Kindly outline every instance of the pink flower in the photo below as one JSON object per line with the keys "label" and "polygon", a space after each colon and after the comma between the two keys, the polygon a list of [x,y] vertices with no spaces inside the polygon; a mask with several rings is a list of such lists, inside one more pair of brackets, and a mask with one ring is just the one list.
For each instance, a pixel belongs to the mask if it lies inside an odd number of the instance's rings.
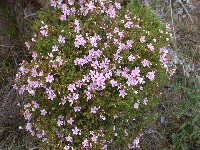
{"label": "pink flower", "polygon": [[91,0],[89,4],[86,4],[88,10],[92,12],[94,10],[95,6],[93,2]]}
{"label": "pink flower", "polygon": [[79,98],[79,94],[74,93],[71,95],[72,94],[68,94],[67,98],[70,103],[70,105],[71,107],[75,100],[77,100]]}
{"label": "pink flower", "polygon": [[119,96],[124,98],[127,94],[125,90],[123,89],[119,90],[120,93]]}
{"label": "pink flower", "polygon": [[74,32],[79,33],[81,30],[80,26],[76,26],[74,30]]}
{"label": "pink flower", "polygon": [[65,145],[64,150],[70,150],[70,146]]}
{"label": "pink flower", "polygon": [[47,80],[45,81],[51,83],[55,80],[54,79],[53,75],[48,74],[48,76],[44,78]]}
{"label": "pink flower", "polygon": [[36,68],[34,68],[36,67],[32,68],[31,74],[34,78],[35,77],[38,75]]}
{"label": "pink flower", "polygon": [[54,45],[53,47],[52,45],[52,52],[54,52],[58,51],[58,46]]}
{"label": "pink flower", "polygon": [[115,2],[115,5],[117,9],[121,9],[121,4],[117,2]]}
{"label": "pink flower", "polygon": [[126,67],[124,69],[123,67],[122,76],[124,77],[128,77],[129,76],[128,72],[131,70]]}
{"label": "pink flower", "polygon": [[107,150],[108,149],[108,145],[104,144],[106,145],[102,145],[104,146],[100,149],[103,150]]}
{"label": "pink flower", "polygon": [[74,0],[68,0],[68,4],[71,5],[75,4],[74,3]]}
{"label": "pink flower", "polygon": [[44,76],[43,71],[41,71],[38,76],[43,76],[43,74]]}
{"label": "pink flower", "polygon": [[47,37],[48,35],[48,30],[41,30],[40,32],[43,36]]}
{"label": "pink flower", "polygon": [[99,111],[100,107],[93,106],[95,107],[91,108],[91,109],[90,113],[94,113],[95,114],[98,109]]}
{"label": "pink flower", "polygon": [[108,71],[106,71],[105,76],[106,80],[107,79],[111,78],[112,74],[112,71],[110,70]]}
{"label": "pink flower", "polygon": [[69,91],[74,92],[72,91],[76,90],[75,84],[69,84],[68,89]]}
{"label": "pink flower", "polygon": [[145,36],[141,36],[140,38],[140,42],[143,43],[145,42]]}
{"label": "pink flower", "polygon": [[144,84],[145,83],[144,78],[140,77],[137,77],[138,81],[140,84]]}
{"label": "pink flower", "polygon": [[76,112],[80,112],[81,111],[81,107],[77,106],[75,107],[74,108],[75,113]]}
{"label": "pink flower", "polygon": [[138,80],[134,78],[133,79],[130,75],[127,79],[129,80],[126,82],[128,86],[133,86],[138,84]]}
{"label": "pink flower", "polygon": [[36,59],[38,55],[37,52],[33,52],[32,55],[33,60],[37,60]]}
{"label": "pink flower", "polygon": [[147,97],[146,99],[145,97],[143,103],[144,101],[144,105],[147,105],[148,101]]}
{"label": "pink flower", "polygon": [[74,84],[76,84],[76,87],[81,88],[83,84],[83,82],[79,80],[80,81],[78,81]]}
{"label": "pink flower", "polygon": [[92,94],[90,92],[86,91],[85,94],[86,92],[87,100],[93,99],[92,98]]}
{"label": "pink flower", "polygon": [[166,29],[171,29],[171,25],[168,23],[166,23]]}
{"label": "pink flower", "polygon": [[129,28],[133,27],[134,23],[133,25],[133,22],[129,21],[124,25],[125,28]]}
{"label": "pink flower", "polygon": [[134,79],[134,77],[139,77],[140,76],[139,72],[140,74],[140,70],[139,67],[135,67],[135,68],[136,69],[132,70],[131,75]]}
{"label": "pink flower", "polygon": [[32,131],[32,124],[31,123],[27,123],[25,127],[26,130],[28,131]]}
{"label": "pink flower", "polygon": [[[114,33],[118,33],[119,32],[119,28],[115,27],[114,29]],[[116,40],[117,40],[117,39],[116,38]]]}
{"label": "pink flower", "polygon": [[25,110],[25,113],[24,111],[23,115],[25,119],[26,120],[30,121],[32,115],[29,110]]}
{"label": "pink flower", "polygon": [[139,103],[135,103],[134,106],[135,109],[138,109],[139,107]]}
{"label": "pink flower", "polygon": [[130,15],[129,17],[126,13],[125,15],[125,19],[130,20],[131,20]]}
{"label": "pink flower", "polygon": [[99,63],[96,59],[96,61],[93,61],[91,65],[93,67],[95,68],[93,69],[97,69],[99,67]]}
{"label": "pink flower", "polygon": [[80,65],[82,66],[86,64],[87,64],[87,60],[83,58],[76,58],[74,61],[75,66],[76,65]]}
{"label": "pink flower", "polygon": [[28,93],[33,96],[34,94],[35,96],[35,91],[32,89],[28,89]]}
{"label": "pink flower", "polygon": [[92,47],[97,47],[97,38],[96,37],[93,37],[89,38],[90,44],[91,42]]}
{"label": "pink flower", "polygon": [[66,102],[66,97],[62,98],[61,97],[62,103],[63,106]]}
{"label": "pink flower", "polygon": [[55,92],[50,88],[46,88],[46,93],[48,97],[48,99],[54,100],[53,99],[57,96],[53,93]]}
{"label": "pink flower", "polygon": [[[119,43],[119,46],[117,51],[118,55],[122,50],[126,49],[126,45],[123,43]],[[120,32],[119,31],[119,33],[120,33]]]}
{"label": "pink flower", "polygon": [[59,34],[58,41],[60,43],[65,43],[65,37],[63,37],[60,35]]}
{"label": "pink flower", "polygon": [[115,114],[113,117],[115,119],[117,119],[119,116]]}
{"label": "pink flower", "polygon": [[145,59],[141,62],[144,67],[148,66],[146,67],[148,67],[152,64],[147,60]]}
{"label": "pink flower", "polygon": [[166,54],[162,54],[164,55],[161,55],[159,61],[162,62],[163,66],[166,66],[168,62],[168,59],[166,58]]}
{"label": "pink flower", "polygon": [[60,20],[62,21],[66,20],[66,15],[61,15]]}
{"label": "pink flower", "polygon": [[67,6],[66,4],[62,4],[61,8],[62,6],[62,11],[63,15],[70,15],[70,10]]}
{"label": "pink flower", "polygon": [[152,51],[154,51],[154,46],[150,43],[151,44],[147,44],[147,47]]}
{"label": "pink flower", "polygon": [[64,0],[57,0],[57,4],[61,5],[63,1]]}
{"label": "pink flower", "polygon": [[155,71],[150,71],[152,72],[148,72],[146,76],[150,81],[153,81],[155,77]]}
{"label": "pink flower", "polygon": [[23,76],[25,73],[25,67],[23,66],[22,65],[19,69],[19,70],[22,74]]}
{"label": "pink flower", "polygon": [[78,100],[79,96],[79,94],[73,93],[73,96],[72,96],[74,100]]}
{"label": "pink flower", "polygon": [[37,102],[33,101],[32,100],[32,104],[35,109],[38,108],[39,108],[39,104]]}
{"label": "pink flower", "polygon": [[66,138],[65,136],[66,141],[71,142],[72,142],[72,138],[69,134]]}
{"label": "pink flower", "polygon": [[19,95],[22,95],[24,92],[26,88],[24,84],[19,90]]}
{"label": "pink flower", "polygon": [[80,24],[78,19],[75,19],[74,24],[77,26],[81,25]]}
{"label": "pink flower", "polygon": [[107,13],[111,18],[115,18],[116,14],[115,9],[113,6],[114,5],[110,5],[108,9]]}
{"label": "pink flower", "polygon": [[122,38],[124,37],[124,31],[120,32],[118,32],[119,37]]}
{"label": "pink flower", "polygon": [[127,43],[127,47],[131,48],[133,43],[135,42],[131,40],[128,40]]}
{"label": "pink flower", "polygon": [[41,115],[45,116],[47,112],[45,109],[42,109],[41,111],[40,109]]}
{"label": "pink flower", "polygon": [[91,75],[91,77],[93,81],[93,83],[99,87],[102,87],[102,89],[105,85],[105,78],[103,73],[95,72],[95,74]]}
{"label": "pink flower", "polygon": [[74,121],[73,118],[71,118],[68,120],[66,121],[71,125],[72,125]]}
{"label": "pink flower", "polygon": [[117,81],[113,80],[110,81],[110,82],[112,86],[112,87],[117,86],[118,86],[118,85]]}
{"label": "pink flower", "polygon": [[91,56],[91,57],[96,59],[101,56],[102,52],[102,51],[98,49],[96,52],[93,47],[90,51],[89,49],[89,56]]}
{"label": "pink flower", "polygon": [[160,53],[162,53],[167,54],[168,52],[168,50],[164,47],[162,48],[160,48]]}
{"label": "pink flower", "polygon": [[89,146],[89,143],[87,139],[85,139],[82,143],[82,144],[84,147],[85,148]]}
{"label": "pink flower", "polygon": [[84,46],[86,43],[86,41],[82,35],[80,34],[81,35],[76,35],[75,42],[74,41],[75,47],[79,48],[82,44]]}
{"label": "pink flower", "polygon": [[113,35],[110,33],[106,33],[108,39],[111,39]]}
{"label": "pink flower", "polygon": [[90,79],[89,75],[83,75],[82,83],[83,82],[89,82],[90,80]]}
{"label": "pink flower", "polygon": [[135,57],[131,54],[128,58],[129,61],[134,61],[135,59]]}
{"label": "pink flower", "polygon": [[73,129],[72,130],[72,131],[74,135],[78,135],[78,134],[80,130],[76,127]]}
{"label": "pink flower", "polygon": [[57,4],[55,0],[51,0],[51,6],[55,8],[56,8],[56,6]]}
{"label": "pink flower", "polygon": [[93,135],[91,139],[93,142],[97,142],[98,136],[94,135]]}
{"label": "pink flower", "polygon": [[140,141],[140,137],[136,137],[136,138],[133,142],[134,149],[135,148],[139,148],[140,146],[139,145]]}
{"label": "pink flower", "polygon": [[63,121],[59,119],[57,122],[58,127],[59,126],[61,126],[65,123]]}
{"label": "pink flower", "polygon": [[79,20],[75,19],[74,23],[76,26],[74,32],[79,33],[81,29],[80,27]]}
{"label": "pink flower", "polygon": [[63,58],[62,60],[61,56],[57,56],[56,58],[56,62],[57,61],[59,66],[61,66],[63,63]]}

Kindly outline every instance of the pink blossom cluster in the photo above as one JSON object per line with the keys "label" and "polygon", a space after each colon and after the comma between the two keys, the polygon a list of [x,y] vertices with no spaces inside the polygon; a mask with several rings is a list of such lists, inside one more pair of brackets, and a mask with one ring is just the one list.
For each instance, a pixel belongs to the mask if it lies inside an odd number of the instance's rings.
{"label": "pink blossom cluster", "polygon": [[40,33],[43,34],[41,35],[47,37],[48,35],[48,25],[47,25],[42,21],[41,20],[42,24],[42,25],[40,29]]}
{"label": "pink blossom cluster", "polygon": [[[22,62],[16,75],[14,88],[21,94],[30,96],[31,102],[27,102],[24,106],[23,116],[27,122],[25,129],[44,142],[48,140],[47,137],[48,132],[34,125],[34,119],[40,122],[35,115],[39,114],[39,118],[53,117],[51,119],[55,127],[52,132],[56,134],[58,139],[65,139],[63,148],[66,150],[74,148],[73,144],[77,139],[81,139],[80,144],[86,149],[93,148],[95,144],[102,143],[102,149],[107,149],[109,143],[112,139],[105,141],[104,138],[108,130],[100,127],[96,129],[86,129],[82,122],[80,122],[81,117],[88,118],[87,123],[92,119],[103,124],[111,118],[115,121],[120,120],[123,113],[119,111],[116,105],[120,102],[126,103],[126,101],[131,101],[131,107],[136,113],[141,107],[149,104],[148,98],[144,96],[140,97],[141,91],[145,91],[148,84],[156,85],[156,80],[159,73],[159,69],[164,67],[168,72],[170,71],[169,64],[169,53],[166,47],[159,47],[159,40],[151,39],[153,35],[152,33],[143,29],[142,19],[134,15],[129,11],[122,15],[120,14],[122,7],[120,3],[100,0],[96,1],[72,0],[51,0],[50,5],[55,9],[60,12],[58,20],[62,23],[67,25],[61,30],[57,28],[56,37],[47,49],[46,52],[33,50],[31,62]],[[40,31],[43,39],[51,35],[55,36],[55,33],[49,33],[55,31],[55,27],[45,24],[42,20]],[[132,143],[132,148],[139,148],[140,135]],[[109,93],[115,97],[104,100],[106,91],[114,91]],[[106,100],[105,104],[112,104],[112,110],[105,110],[106,106],[100,104]],[[125,136],[129,137],[129,132],[126,128],[124,131]],[[159,29],[160,36],[165,35],[165,31]],[[116,129],[112,129],[114,136],[118,136]],[[84,24],[89,22],[92,26],[88,25],[86,30]],[[130,100],[131,95],[139,98]],[[165,28],[170,29],[170,25],[167,24]],[[101,18],[91,18],[100,15]],[[83,18],[89,19],[85,23]],[[94,19],[101,19],[100,23]],[[72,36],[70,42],[68,36]],[[65,68],[69,65],[72,68]],[[41,99],[37,101],[31,99]],[[133,37],[130,35],[137,34]],[[94,29],[97,25],[98,29]],[[135,29],[138,33],[134,33]],[[71,77],[75,77],[72,81]],[[114,124],[111,128],[115,128]],[[126,123],[126,120],[121,121]],[[32,41],[36,42],[34,38]]]}
{"label": "pink blossom cluster", "polygon": [[163,65],[166,69],[167,67],[168,61],[169,61],[167,57],[168,57],[168,49],[167,51],[166,47],[162,47],[164,48],[160,48],[160,52],[161,54],[160,59],[160,63],[161,61]]}
{"label": "pink blossom cluster", "polygon": [[[67,3],[63,3],[64,1],[65,0],[61,0],[55,1],[57,0],[51,0],[50,3],[51,3],[50,5],[56,9],[57,8],[61,10],[62,14],[60,17],[61,20],[63,21],[67,20],[67,17],[71,15],[75,15],[75,14],[80,16],[81,15],[86,16],[90,13],[92,12],[96,13],[97,12],[103,14],[105,14],[111,18],[115,18],[116,16],[116,12],[122,8],[120,3],[116,2],[112,6],[110,3],[109,7],[106,7],[105,5],[110,2],[108,0],[108,2],[100,0],[96,1],[97,2],[89,1],[89,2],[82,0],[77,1],[79,2],[75,2],[75,0],[69,0],[65,2]],[[99,4],[99,8],[98,6],[97,8],[95,3],[97,3]],[[78,8],[77,10],[77,5],[75,8],[75,4],[79,4]]]}

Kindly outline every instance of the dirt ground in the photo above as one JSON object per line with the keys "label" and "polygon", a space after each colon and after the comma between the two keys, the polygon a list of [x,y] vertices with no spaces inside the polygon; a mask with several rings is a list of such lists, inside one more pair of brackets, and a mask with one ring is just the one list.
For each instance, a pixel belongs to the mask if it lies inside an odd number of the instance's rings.
{"label": "dirt ground", "polygon": [[[29,40],[31,35],[30,36],[31,25],[37,16],[36,11],[43,7],[45,3],[37,0],[0,0],[0,150],[14,149],[15,150],[38,149],[34,144],[38,142],[31,137],[24,131],[18,128],[21,122],[23,122],[22,116],[19,113],[19,108],[17,105],[23,98],[18,95],[13,89],[12,86],[18,64],[24,59],[28,59],[29,53],[26,49],[24,42]],[[155,11],[155,14],[163,20],[174,23],[174,35],[176,36],[175,41],[171,44],[176,53],[177,57],[176,60],[183,70],[176,74],[178,76],[187,76],[193,78],[198,78],[200,83],[200,7],[200,0],[190,0],[178,2],[178,0],[172,0],[170,4],[170,0],[142,0],[147,6],[152,6]],[[168,88],[167,88],[162,91],[168,94],[163,96],[163,100],[158,106],[156,112],[158,119],[147,128],[146,127],[144,137],[142,142],[143,146],[142,150],[155,150],[160,149],[164,146],[170,149],[171,147],[171,143],[169,135],[176,131],[172,131],[167,134],[165,133],[170,131],[171,123],[178,124],[174,118],[173,113],[176,109],[172,106],[177,104],[181,99],[181,95],[175,93]],[[175,76],[174,80],[176,80]]]}
{"label": "dirt ground", "polygon": [[22,117],[19,112],[19,108],[17,105],[23,98],[18,95],[16,91],[12,88],[13,82],[18,65],[22,60],[27,58],[29,54],[25,47],[24,42],[30,38],[30,34],[31,24],[36,16],[36,11],[43,6],[36,1],[24,0],[1,0],[0,3],[0,149],[20,149],[18,150],[24,149],[28,149],[28,147],[33,147],[32,143],[32,139],[29,140],[29,136],[25,132],[18,129],[19,126],[23,121]]}

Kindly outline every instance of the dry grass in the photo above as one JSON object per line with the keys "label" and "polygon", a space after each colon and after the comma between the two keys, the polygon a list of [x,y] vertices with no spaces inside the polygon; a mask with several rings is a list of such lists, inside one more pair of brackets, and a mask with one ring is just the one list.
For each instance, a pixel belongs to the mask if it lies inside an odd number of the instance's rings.
{"label": "dry grass", "polygon": [[19,109],[17,106],[21,99],[17,93],[13,90],[12,86],[16,71],[20,62],[24,59],[28,59],[29,52],[25,49],[24,42],[30,38],[30,32],[31,24],[36,16],[36,11],[42,6],[35,0],[4,0],[0,2],[0,20],[1,18],[0,25],[0,149],[7,150],[22,150],[26,150],[30,148],[30,147],[34,147],[35,140],[23,130],[19,130],[18,126],[23,124],[23,120],[19,113]]}
{"label": "dry grass", "polygon": [[[176,35],[176,38],[172,44],[172,46],[176,52],[179,59],[179,64],[177,64],[177,70],[176,74],[170,83],[172,84],[178,81],[184,82],[186,76],[192,78],[200,77],[200,10],[200,1],[196,0],[192,0],[189,4],[183,3],[182,4],[177,1],[172,1],[172,7],[170,8],[168,2],[168,5],[160,5],[161,4],[167,4],[166,1],[161,1],[158,4],[161,11],[164,15],[158,16],[165,19],[166,21],[171,22],[173,17],[174,26],[174,35]],[[163,94],[160,99],[161,101],[154,113],[159,117],[157,121],[151,124],[147,131],[149,130],[152,132],[145,132],[142,143],[143,147],[141,149],[147,150],[164,149],[172,149],[172,135],[176,133],[180,126],[180,122],[177,119],[178,110],[177,105],[182,101],[183,97],[182,92],[178,93],[172,89],[170,85],[163,89]],[[200,147],[188,147],[187,150],[198,150]],[[171,9],[173,16],[171,16],[170,9]],[[182,13],[178,12],[183,9]],[[160,0],[154,0],[158,2]],[[154,4],[154,9],[156,6]]]}

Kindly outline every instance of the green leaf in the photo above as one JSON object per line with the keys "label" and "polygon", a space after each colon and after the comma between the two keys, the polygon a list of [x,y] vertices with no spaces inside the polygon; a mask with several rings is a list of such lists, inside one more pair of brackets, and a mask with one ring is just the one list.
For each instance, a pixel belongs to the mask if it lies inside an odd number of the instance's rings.
{"label": "green leaf", "polygon": [[139,7],[139,3],[138,0],[131,0],[131,1],[133,4],[133,8],[135,8]]}

